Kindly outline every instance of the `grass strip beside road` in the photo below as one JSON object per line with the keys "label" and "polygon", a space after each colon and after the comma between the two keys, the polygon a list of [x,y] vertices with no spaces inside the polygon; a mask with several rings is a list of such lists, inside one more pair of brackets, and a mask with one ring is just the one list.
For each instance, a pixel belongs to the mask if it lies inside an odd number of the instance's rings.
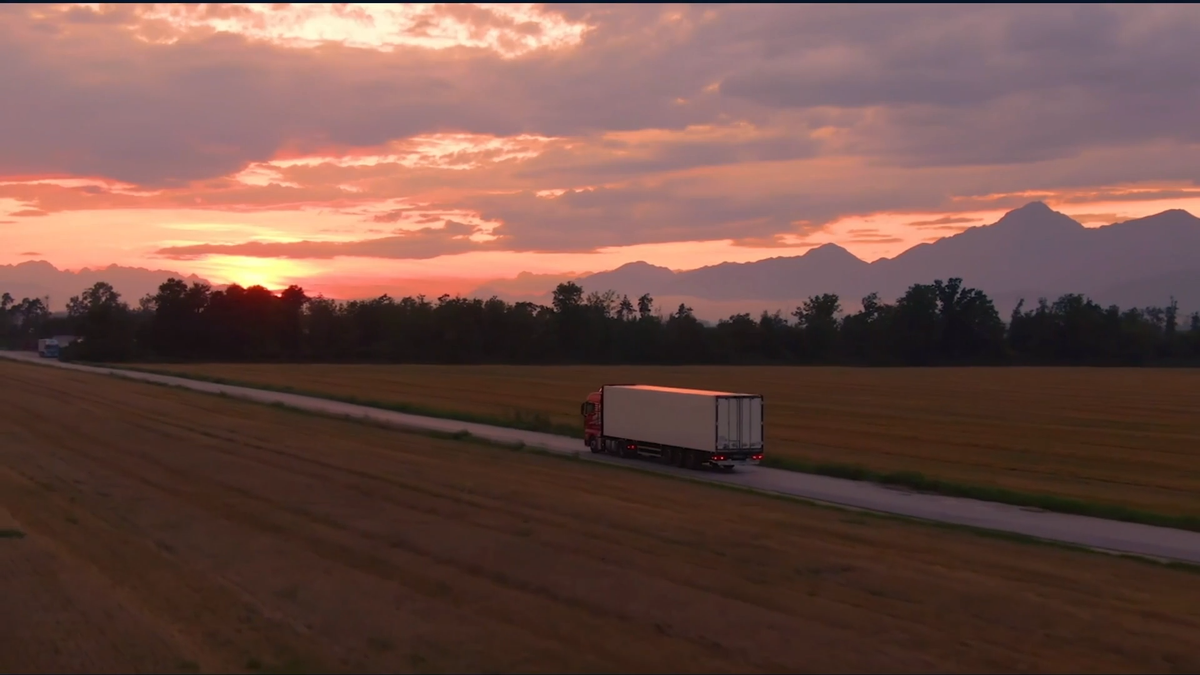
{"label": "grass strip beside road", "polygon": [[583,435],[580,426],[553,423],[548,416],[540,412],[514,408],[508,415],[490,415],[443,409],[406,403],[381,401],[357,396],[346,396],[288,386],[277,386],[251,381],[208,376],[167,369],[104,363],[79,362],[80,365],[123,370],[168,376],[229,386],[235,386],[304,396],[363,406],[407,414],[546,433],[582,439]]}
{"label": "grass strip beside road", "polygon": [[[1067,514],[1194,531],[1200,531],[1200,517],[1159,513],[1115,504],[1081,500],[1052,494],[1015,491],[995,486],[962,483],[944,480],[913,471],[881,472],[859,465],[844,463],[816,463],[771,455],[769,451],[762,465],[783,470],[903,487],[919,492],[986,501]],[[85,365],[161,375],[212,383],[299,395],[409,414],[545,433],[582,439],[582,426],[555,423],[543,412],[516,409],[504,416],[473,413],[427,407],[413,404],[381,401],[355,396],[344,396],[286,386],[275,386],[251,381],[201,375],[162,368],[94,363],[80,363]]]}

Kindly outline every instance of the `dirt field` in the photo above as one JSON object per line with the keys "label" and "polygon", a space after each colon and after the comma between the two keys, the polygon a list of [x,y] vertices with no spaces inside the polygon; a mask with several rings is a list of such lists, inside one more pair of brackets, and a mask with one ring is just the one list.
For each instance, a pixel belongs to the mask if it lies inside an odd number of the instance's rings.
{"label": "dirt field", "polygon": [[762,393],[766,401],[768,454],[817,463],[854,463],[878,471],[914,471],[948,481],[1059,495],[1174,515],[1200,516],[1200,374],[1200,370],[1136,369],[885,369],[713,367],[526,367],[171,365],[169,370],[393,403],[500,416],[511,415],[515,407],[546,414],[554,424],[581,426],[578,409],[589,390],[607,382],[635,382]]}
{"label": "dirt field", "polygon": [[190,392],[0,361],[0,509],[6,510],[0,548],[0,672],[352,671],[369,672],[863,672],[892,671],[1196,672],[1200,667],[1200,585],[1195,574],[1132,561],[851,514],[617,469],[414,435]]}

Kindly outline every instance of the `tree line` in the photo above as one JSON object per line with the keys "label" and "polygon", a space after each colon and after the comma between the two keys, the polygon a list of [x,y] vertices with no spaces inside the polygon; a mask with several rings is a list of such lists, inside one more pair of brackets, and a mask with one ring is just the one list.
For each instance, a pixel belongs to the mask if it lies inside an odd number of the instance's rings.
{"label": "tree line", "polygon": [[63,351],[63,358],[96,361],[290,361],[476,364],[481,363],[771,364],[922,365],[1167,365],[1200,363],[1200,312],[1182,318],[1173,299],[1164,307],[1131,308],[1105,307],[1078,293],[1026,307],[1023,300],[1005,322],[987,295],[955,278],[913,285],[892,304],[872,294],[862,299],[859,309],[849,314],[836,294],[814,295],[790,313],[736,314],[711,326],[700,322],[686,304],[664,314],[648,293],[634,300],[611,291],[587,293],[575,282],[557,285],[550,304],[443,296],[432,301],[422,296],[341,302],[308,295],[296,285],[276,294],[260,286],[217,289],[172,278],[131,307],[108,283],[97,283],[70,299],[65,317],[51,315],[46,298],[16,300],[6,292],[0,298],[0,346],[32,350],[38,338],[69,334],[84,338]]}

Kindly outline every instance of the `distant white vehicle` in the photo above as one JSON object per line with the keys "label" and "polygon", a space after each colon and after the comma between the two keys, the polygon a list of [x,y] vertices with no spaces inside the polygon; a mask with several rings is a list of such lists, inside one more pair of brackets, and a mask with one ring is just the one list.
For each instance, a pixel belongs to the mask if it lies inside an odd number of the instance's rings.
{"label": "distant white vehicle", "polygon": [[38,353],[40,357],[47,358],[58,358],[60,354],[60,347],[58,342],[52,338],[47,339],[38,339]]}

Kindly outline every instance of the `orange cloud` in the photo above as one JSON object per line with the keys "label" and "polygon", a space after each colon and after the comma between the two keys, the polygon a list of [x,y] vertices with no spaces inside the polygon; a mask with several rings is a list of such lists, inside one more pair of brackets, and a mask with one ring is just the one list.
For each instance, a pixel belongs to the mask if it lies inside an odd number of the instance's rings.
{"label": "orange cloud", "polygon": [[1107,225],[1119,222],[1127,219],[1116,213],[1072,213],[1071,217],[1083,224],[1096,223]]}
{"label": "orange cloud", "polygon": [[584,24],[567,21],[560,16],[543,11],[535,5],[514,3],[490,6],[456,5],[415,5],[310,3],[278,6],[217,4],[195,5],[157,4],[141,10],[138,17],[146,23],[143,40],[171,44],[190,34],[207,31],[225,32],[292,48],[314,48],[329,44],[385,51],[405,46],[439,49],[470,47],[492,50],[506,57],[515,57],[537,49],[558,49],[578,44],[588,27]]}
{"label": "orange cloud", "polygon": [[237,244],[202,244],[164,247],[154,252],[159,256],[187,261],[202,256],[220,255],[260,258],[318,259],[340,257],[362,257],[412,259],[425,259],[496,247],[492,240],[479,240],[475,235],[484,234],[479,227],[451,220],[441,227],[410,230],[398,230],[394,236],[358,241],[291,241],[271,242],[253,241]]}

